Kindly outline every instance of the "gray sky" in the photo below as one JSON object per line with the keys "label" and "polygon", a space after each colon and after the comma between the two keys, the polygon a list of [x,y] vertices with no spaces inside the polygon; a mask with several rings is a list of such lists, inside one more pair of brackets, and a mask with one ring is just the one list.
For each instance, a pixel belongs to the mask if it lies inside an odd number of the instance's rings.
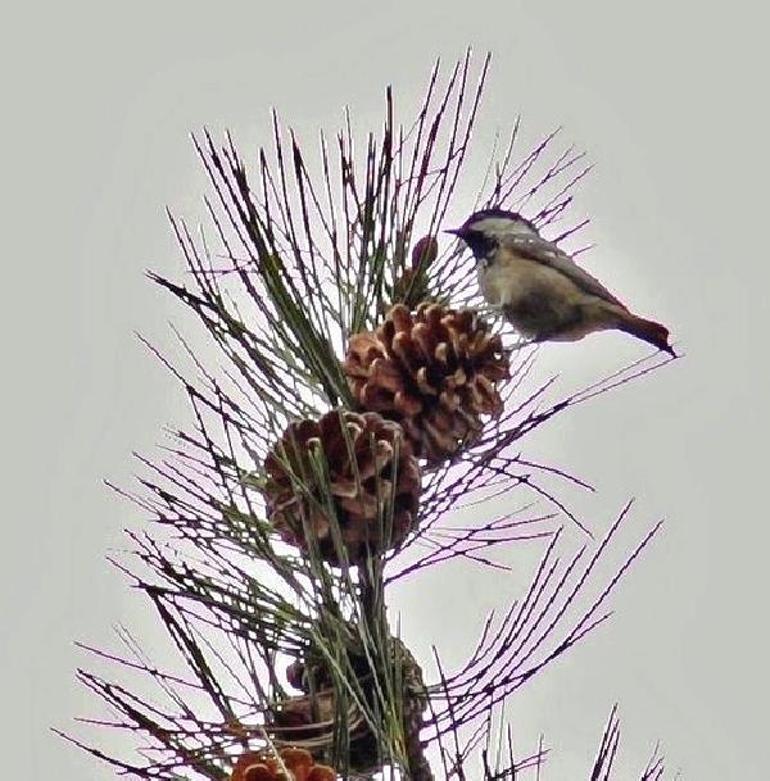
{"label": "gray sky", "polygon": [[[553,749],[547,779],[584,778],[612,702],[620,702],[624,734],[621,771],[638,771],[659,738],[673,768],[691,780],[765,779],[770,760],[766,703],[770,701],[766,501],[768,270],[764,234],[768,169],[767,46],[768,13],[759,2],[565,2],[285,3],[94,3],[73,2],[7,10],[0,55],[4,115],[2,155],[4,232],[2,350],[7,370],[2,388],[4,532],[0,571],[0,736],[7,778],[108,779],[112,772],[55,739],[46,728],[95,711],[95,701],[74,683],[75,637],[109,646],[113,623],[128,621],[151,649],[160,644],[158,624],[103,558],[137,514],[102,488],[101,477],[126,482],[134,470],[129,454],[160,442],[160,426],[185,419],[182,395],[131,334],[136,329],[163,344],[169,320],[190,321],[142,276],[147,266],[176,275],[182,268],[163,214],[165,203],[195,219],[206,187],[186,134],[202,125],[232,129],[245,151],[266,140],[267,107],[274,105],[302,131],[337,127],[342,104],[349,103],[364,126],[379,115],[384,84],[411,101],[422,88],[435,55],[454,60],[468,44],[495,53],[482,130],[505,129],[519,111],[532,138],[562,124],[566,138],[587,149],[598,168],[579,194],[580,209],[595,218],[590,237],[600,245],[583,262],[634,308],[668,324],[687,357],[664,371],[562,417],[529,441],[527,454],[573,469],[601,491],[579,505],[601,528],[632,494],[637,499],[629,540],[665,514],[665,532],[618,590],[615,619],[516,699],[512,712],[523,751],[543,732]],[[455,614],[469,617],[450,626],[436,617],[435,598],[447,593],[446,574],[427,577],[419,597],[402,604],[404,633],[419,652],[471,643],[480,613],[505,587],[482,572],[451,592]],[[640,346],[608,333],[577,344],[547,347],[537,370],[544,376],[558,369],[566,388],[579,387],[640,354]]]}

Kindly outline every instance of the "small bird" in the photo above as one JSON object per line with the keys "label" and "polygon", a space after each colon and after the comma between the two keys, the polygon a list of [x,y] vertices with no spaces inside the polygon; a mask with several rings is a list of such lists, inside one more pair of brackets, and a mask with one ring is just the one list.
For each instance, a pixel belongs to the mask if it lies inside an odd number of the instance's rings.
{"label": "small bird", "polygon": [[533,223],[516,213],[494,208],[474,212],[460,228],[447,231],[459,237],[470,247],[476,259],[479,284],[484,297],[489,304],[500,307],[506,317],[523,336],[537,342],[548,341],[576,341],[595,331],[616,329],[632,335],[674,356],[674,351],[668,341],[669,332],[662,324],[636,316],[597,280],[576,264],[572,258],[555,244],[541,237]]}

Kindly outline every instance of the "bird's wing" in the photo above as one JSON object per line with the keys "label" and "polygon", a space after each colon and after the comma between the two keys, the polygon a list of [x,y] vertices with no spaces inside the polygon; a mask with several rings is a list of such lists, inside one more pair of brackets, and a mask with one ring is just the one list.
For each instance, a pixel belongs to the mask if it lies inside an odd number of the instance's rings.
{"label": "bird's wing", "polygon": [[614,296],[596,279],[582,268],[576,264],[572,258],[555,244],[534,234],[519,234],[507,236],[502,240],[504,246],[522,257],[529,259],[550,267],[566,276],[577,286],[585,292],[626,309],[625,305]]}

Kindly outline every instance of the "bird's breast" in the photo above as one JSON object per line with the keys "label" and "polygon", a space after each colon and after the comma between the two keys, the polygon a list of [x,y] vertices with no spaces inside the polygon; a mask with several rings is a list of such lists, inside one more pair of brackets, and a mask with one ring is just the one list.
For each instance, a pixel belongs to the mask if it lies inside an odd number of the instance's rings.
{"label": "bird's breast", "polygon": [[478,269],[480,287],[485,298],[490,304],[498,306],[515,306],[534,296],[539,297],[545,295],[555,302],[571,305],[578,304],[584,296],[583,292],[567,277],[556,270],[539,262],[513,255],[499,257],[493,262]]}

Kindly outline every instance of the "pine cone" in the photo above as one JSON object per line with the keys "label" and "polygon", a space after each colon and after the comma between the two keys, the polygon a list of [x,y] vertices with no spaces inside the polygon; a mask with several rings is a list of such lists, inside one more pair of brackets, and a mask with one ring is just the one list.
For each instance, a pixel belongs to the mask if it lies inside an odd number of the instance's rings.
{"label": "pine cone", "polygon": [[[291,685],[304,691],[304,695],[286,698],[266,718],[266,727],[274,736],[275,744],[302,742],[314,752],[320,754],[331,749],[334,742],[335,697],[332,675],[321,657],[311,654],[303,660],[296,660],[287,671],[287,677]],[[412,759],[420,754],[419,733],[422,726],[422,714],[427,706],[426,694],[420,667],[405,645],[398,638],[390,638],[391,662],[399,665],[402,689],[403,719],[410,764],[416,764]],[[349,744],[348,764],[355,772],[368,773],[378,769],[378,762],[381,756],[377,741],[365,720],[356,707],[352,706],[348,716]],[[374,680],[368,658],[363,652],[349,651],[349,662],[359,681],[365,698],[372,706],[376,696]]]}
{"label": "pine cone", "polygon": [[[335,781],[336,774],[332,767],[315,763],[313,756],[307,750],[294,748],[285,748],[279,752],[279,759],[264,752],[250,752],[239,757],[231,773],[230,781]],[[289,772],[288,778],[284,770]]]}
{"label": "pine cone", "polygon": [[[333,689],[325,689],[314,694],[288,698],[272,710],[267,719],[266,728],[273,736],[275,745],[285,743],[305,745],[313,754],[321,756],[334,750],[336,709]],[[375,738],[358,709],[352,707],[348,714],[348,749],[346,763],[351,770],[360,773],[372,773],[380,769],[378,762],[381,755]]]}
{"label": "pine cone", "polygon": [[438,304],[423,303],[412,315],[403,304],[392,307],[383,323],[376,331],[356,334],[351,337],[344,366],[352,392],[362,409],[375,411],[400,422],[416,453],[432,465],[452,456],[464,445],[472,444],[483,430],[481,415],[499,416],[504,405],[496,386],[502,380],[509,377],[509,362],[499,335],[491,334],[486,323],[472,310],[453,310]]}
{"label": "pine cone", "polygon": [[409,308],[429,298],[428,268],[436,259],[438,251],[438,244],[434,236],[424,236],[414,245],[411,255],[411,267],[403,269],[402,273],[396,280],[393,287],[393,302],[401,302]]}
{"label": "pine cone", "polygon": [[[332,736],[335,713],[335,702],[333,692],[330,688],[317,691],[311,696],[306,694],[287,698],[271,709],[267,722],[268,728],[276,733],[278,742],[292,744],[306,741],[317,742],[319,738],[324,742],[324,736]],[[354,735],[360,726],[359,719],[351,718],[349,726]]]}
{"label": "pine cone", "polygon": [[[267,479],[264,490],[269,519],[285,541],[307,550],[306,528],[311,530],[321,556],[335,566],[340,563],[333,537],[331,513],[336,516],[342,543],[352,564],[359,564],[366,556],[399,546],[416,523],[421,485],[421,477],[419,465],[399,425],[370,411],[362,414],[341,410],[327,413],[318,420],[305,420],[291,424],[264,462]],[[319,479],[319,472],[328,475],[328,483]]]}

